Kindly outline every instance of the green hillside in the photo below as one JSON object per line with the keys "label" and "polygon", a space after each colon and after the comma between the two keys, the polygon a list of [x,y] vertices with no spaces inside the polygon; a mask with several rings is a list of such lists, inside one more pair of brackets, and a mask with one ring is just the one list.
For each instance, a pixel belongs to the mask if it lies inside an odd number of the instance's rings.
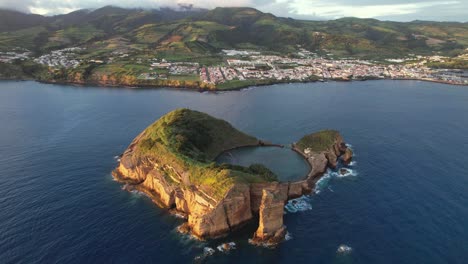
{"label": "green hillside", "polygon": [[[139,48],[150,54],[161,52],[188,54],[216,54],[221,48],[254,49],[286,53],[294,51],[297,45],[319,53],[332,53],[338,56],[371,57],[395,57],[411,53],[425,55],[431,54],[456,55],[468,46],[468,23],[415,21],[406,23],[353,18],[345,18],[328,21],[309,21],[281,18],[250,8],[218,8],[211,10],[176,11],[168,9],[155,10],[125,9],[109,6],[94,10],[82,10],[59,16],[45,17],[3,10],[1,14],[8,19],[8,26],[0,26],[0,48],[4,50],[20,47],[29,49],[41,54],[54,49],[75,46],[91,47],[95,48],[97,44],[119,38],[127,39],[131,44],[140,44]],[[113,48],[130,48],[124,45]]]}
{"label": "green hillside", "polygon": [[[201,187],[215,197],[220,198],[237,182],[263,182],[276,180],[276,176],[268,169],[262,165],[257,164],[249,167],[244,167],[226,164],[216,165],[213,160],[224,151],[235,147],[259,144],[257,139],[239,131],[223,120],[217,119],[204,113],[187,109],[178,109],[167,114],[151,125],[132,143],[133,157],[138,160],[153,159],[163,161],[164,164],[170,164],[190,173],[190,181]],[[165,172],[170,174],[170,169]]]}

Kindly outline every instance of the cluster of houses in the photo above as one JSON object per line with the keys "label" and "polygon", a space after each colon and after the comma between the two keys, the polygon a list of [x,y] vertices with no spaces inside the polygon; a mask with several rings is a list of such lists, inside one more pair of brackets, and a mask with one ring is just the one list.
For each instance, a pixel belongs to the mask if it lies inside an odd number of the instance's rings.
{"label": "cluster of houses", "polygon": [[187,63],[183,64],[177,63],[173,63],[175,64],[171,64],[168,68],[169,70],[169,74],[174,75],[197,75],[199,72],[199,64],[197,63]]}
{"label": "cluster of houses", "polygon": [[[398,59],[388,59],[386,64],[376,63],[371,61],[351,59],[341,59],[337,60],[319,57],[315,54],[299,47],[298,56],[290,57],[275,55],[263,55],[259,52],[253,51],[223,50],[224,55],[228,57],[223,65],[206,67],[201,67],[199,63],[187,62],[169,62],[164,59],[160,60],[154,59],[149,61],[150,65],[148,73],[140,74],[139,79],[167,79],[169,75],[176,76],[198,75],[201,81],[210,84],[218,84],[233,80],[266,79],[282,81],[291,80],[306,81],[312,78],[321,80],[338,79],[343,80],[366,79],[416,79],[446,82],[456,84],[468,84],[467,73],[463,71],[433,70],[424,65],[429,61],[444,61],[447,57],[437,56],[422,56],[410,55],[406,58]],[[73,47],[54,51],[34,59],[35,62],[52,67],[76,68],[81,62],[77,55],[84,49],[77,47]],[[31,58],[31,52],[24,50],[19,51],[0,52],[0,62],[11,62],[18,59],[23,60]],[[123,51],[112,53],[118,57],[124,58],[130,55]],[[404,62],[417,59],[418,63],[406,64]],[[105,62],[99,60],[91,60],[90,62],[101,64]],[[142,64],[142,59],[138,58],[137,63]],[[464,59],[463,54],[458,57]]]}
{"label": "cluster of houses", "polygon": [[0,62],[5,63],[10,63],[16,60],[26,60],[30,58],[31,54],[31,52],[26,50],[21,50],[23,51],[16,51],[0,52]]}
{"label": "cluster of houses", "polygon": [[226,80],[220,68],[221,67],[204,67],[201,69],[201,73],[200,75],[201,81],[202,81],[209,84],[213,84],[224,83]]}
{"label": "cluster of houses", "polygon": [[68,48],[59,50],[52,51],[51,53],[43,55],[35,59],[34,61],[40,64],[46,65],[50,67],[54,67],[73,68],[77,67],[81,62],[77,57],[76,53],[81,51],[84,49],[77,47]]}
{"label": "cluster of houses", "polygon": [[[467,84],[468,80],[465,76],[464,72],[457,71],[441,72],[437,70],[430,69],[422,65],[388,64],[380,64],[369,61],[348,59],[338,60],[334,60],[323,58],[312,57],[313,53],[306,53],[302,51],[306,58],[295,58],[283,57],[275,55],[253,55],[248,57],[227,59],[227,67],[212,67],[204,68],[201,72],[201,80],[205,82],[213,84],[222,83],[230,80],[261,79],[286,80],[297,80],[302,81],[310,79],[312,77],[325,80],[330,79],[351,80],[358,79],[413,79],[448,82],[455,84]],[[437,57],[427,59],[443,59]]]}
{"label": "cluster of houses", "polygon": [[343,80],[370,79],[414,79],[440,81],[458,84],[464,84],[468,83],[466,77],[459,73],[448,72],[438,73],[440,72],[420,65],[396,64],[384,64],[374,63],[370,61],[350,59],[335,60],[318,57],[313,53],[301,49],[299,58],[284,57],[276,55],[259,55],[259,53],[244,52],[231,50],[223,52],[237,57],[227,59],[225,64],[220,66],[200,67],[198,63],[191,63],[185,62],[171,63],[164,60],[152,63],[150,69],[159,68],[164,68],[168,69],[170,75],[198,74],[202,82],[214,85],[234,80],[263,79],[277,80],[280,81],[289,80],[306,81],[312,78],[322,80],[336,79]]}

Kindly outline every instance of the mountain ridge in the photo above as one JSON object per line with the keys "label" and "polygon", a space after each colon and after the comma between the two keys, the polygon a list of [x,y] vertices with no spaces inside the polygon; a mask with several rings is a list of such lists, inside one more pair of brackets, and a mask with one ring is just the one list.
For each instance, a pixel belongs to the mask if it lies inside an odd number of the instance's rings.
{"label": "mountain ridge", "polygon": [[67,14],[51,16],[44,16],[4,10],[0,10],[0,48],[4,50],[15,48],[24,48],[42,54],[55,49],[76,46],[95,47],[99,41],[109,41],[117,37],[125,38],[132,44],[148,50],[154,49],[182,53],[215,53],[222,49],[254,49],[281,52],[290,52],[300,45],[312,51],[332,52],[340,56],[372,56],[393,57],[408,53],[456,55],[468,47],[468,23],[424,21],[403,22],[381,21],[376,19],[346,18],[324,21],[302,20],[280,17],[251,8],[246,7],[205,9],[186,9],[176,10],[167,8],[155,9],[129,9],[111,6],[106,6],[92,10],[78,10]]}

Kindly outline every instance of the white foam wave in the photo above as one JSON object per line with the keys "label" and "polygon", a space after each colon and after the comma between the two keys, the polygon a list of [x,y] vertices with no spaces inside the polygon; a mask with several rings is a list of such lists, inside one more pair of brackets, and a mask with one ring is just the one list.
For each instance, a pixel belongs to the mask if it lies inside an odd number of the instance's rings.
{"label": "white foam wave", "polygon": [[143,196],[148,197],[147,194],[146,194],[143,192],[136,190],[129,190],[130,193],[136,197],[141,197]]}
{"label": "white foam wave", "polygon": [[290,234],[292,233],[287,232],[285,236],[285,241],[288,241],[293,239],[292,235]]}
{"label": "white foam wave", "polygon": [[226,253],[232,250],[236,249],[236,243],[234,242],[228,242],[230,243],[225,243],[221,244],[218,246],[217,247],[218,251],[222,252],[226,252]]}
{"label": "white foam wave", "polygon": [[319,194],[323,189],[327,187],[330,180],[331,180],[332,174],[331,174],[332,172],[329,168],[326,172],[316,183],[314,191],[315,194]]}
{"label": "white foam wave", "polygon": [[347,254],[351,252],[352,252],[353,249],[349,246],[344,244],[342,244],[338,247],[337,252],[337,253],[342,254]]}
{"label": "white foam wave", "polygon": [[310,197],[306,196],[303,196],[298,198],[290,200],[285,206],[286,211],[290,213],[295,213],[305,211],[312,210],[312,206]]}
{"label": "white foam wave", "polygon": [[348,168],[341,168],[336,171],[332,171],[331,169],[328,169],[324,175],[316,182],[316,185],[314,191],[315,194],[319,194],[322,190],[328,189],[333,192],[333,191],[329,186],[329,182],[334,178],[343,178],[353,176],[358,176],[358,172],[355,170]]}
{"label": "white foam wave", "polygon": [[183,214],[178,212],[175,212],[171,214],[173,215],[177,218],[183,219],[187,219],[187,216]]}
{"label": "white foam wave", "polygon": [[208,257],[213,255],[216,251],[212,248],[208,247],[204,247],[203,252],[201,255],[195,257],[194,261],[197,263],[201,262],[202,264],[204,259]]}
{"label": "white foam wave", "polygon": [[351,161],[348,165],[349,167],[353,167],[356,166],[357,162],[355,161]]}
{"label": "white foam wave", "polygon": [[215,252],[216,251],[212,248],[208,247],[204,247],[204,254],[208,256],[213,255]]}
{"label": "white foam wave", "polygon": [[335,176],[339,178],[342,178],[352,176],[356,176],[358,175],[357,171],[351,169],[345,168],[341,168],[343,169],[339,169],[338,172],[332,172],[333,176]]}
{"label": "white foam wave", "polygon": [[197,237],[190,233],[187,233],[185,229],[184,231],[181,227],[184,225],[179,225],[181,226],[178,226],[174,229],[173,230],[178,236],[180,243],[188,247],[189,246],[194,246],[199,247],[206,246],[206,242],[205,242],[201,240]]}

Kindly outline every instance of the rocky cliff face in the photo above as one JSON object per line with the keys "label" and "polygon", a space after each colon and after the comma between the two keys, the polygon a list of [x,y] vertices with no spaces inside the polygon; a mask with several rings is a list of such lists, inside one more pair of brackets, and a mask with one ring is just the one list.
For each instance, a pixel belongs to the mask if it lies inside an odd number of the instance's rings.
{"label": "rocky cliff face", "polygon": [[[348,151],[340,135],[336,134],[323,151],[316,151],[308,150],[307,145],[297,145],[293,148],[303,156],[311,166],[311,171],[304,180],[295,182],[271,182],[259,180],[251,181],[242,180],[237,171],[210,165],[202,165],[198,162],[180,158],[167,147],[159,142],[171,142],[171,139],[157,138],[148,143],[149,135],[158,135],[159,130],[152,125],[135,139],[122,156],[119,166],[113,173],[116,179],[125,183],[128,188],[140,190],[153,199],[159,206],[173,210],[185,216],[188,221],[179,229],[201,238],[213,238],[225,235],[242,226],[259,214],[259,227],[253,238],[254,243],[271,245],[283,240],[286,230],[283,224],[283,209],[286,202],[290,199],[296,198],[311,192],[317,179],[327,168],[336,166],[337,159],[341,156],[349,162],[353,153]],[[238,138],[240,146],[256,143],[260,145],[260,142],[246,135],[231,131],[227,133]],[[211,156],[230,148],[235,147],[236,142],[229,143],[229,139],[213,139],[218,141],[225,145],[217,150],[215,145],[206,149],[213,150]],[[172,120],[163,118],[161,124],[168,125]],[[201,119],[197,114],[189,119]],[[179,134],[174,138],[186,138]],[[165,130],[163,135],[167,135],[169,131]],[[178,119],[177,123],[186,124]],[[208,143],[206,138],[201,138]],[[182,114],[177,112],[173,115]],[[176,130],[180,133],[181,129]]]}
{"label": "rocky cliff face", "polygon": [[[126,160],[130,157],[124,155],[119,166],[113,173],[114,177],[120,181],[127,183],[132,189],[136,189],[145,193],[158,205],[163,208],[172,209],[186,216],[188,221],[185,230],[200,238],[212,238],[224,235],[241,226],[252,218],[250,186],[246,184],[237,184],[232,187],[223,198],[219,199],[211,196],[201,189],[194,185],[190,185],[186,186],[182,184],[182,177],[178,178],[172,178],[160,168],[166,166],[156,161],[138,164],[132,167],[125,167],[132,163]],[[177,173],[174,175],[181,175],[187,172]]]}
{"label": "rocky cliff face", "polygon": [[252,243],[258,245],[265,245],[267,246],[274,245],[280,242],[285,238],[286,232],[286,228],[283,224],[284,204],[285,206],[284,200],[281,194],[278,190],[271,192],[265,189],[264,189],[262,193],[262,197],[261,204],[259,210],[259,226],[253,237]]}
{"label": "rocky cliff face", "polygon": [[[333,169],[337,167],[338,160],[340,159],[347,165],[352,159],[353,153],[346,145],[342,136],[336,131],[322,131],[306,136],[297,143],[293,145],[293,149],[302,155],[308,162],[311,166],[311,170],[307,177],[307,179],[311,184],[316,182],[320,176],[324,174],[329,167]],[[316,140],[320,142],[320,144],[316,144]]]}

